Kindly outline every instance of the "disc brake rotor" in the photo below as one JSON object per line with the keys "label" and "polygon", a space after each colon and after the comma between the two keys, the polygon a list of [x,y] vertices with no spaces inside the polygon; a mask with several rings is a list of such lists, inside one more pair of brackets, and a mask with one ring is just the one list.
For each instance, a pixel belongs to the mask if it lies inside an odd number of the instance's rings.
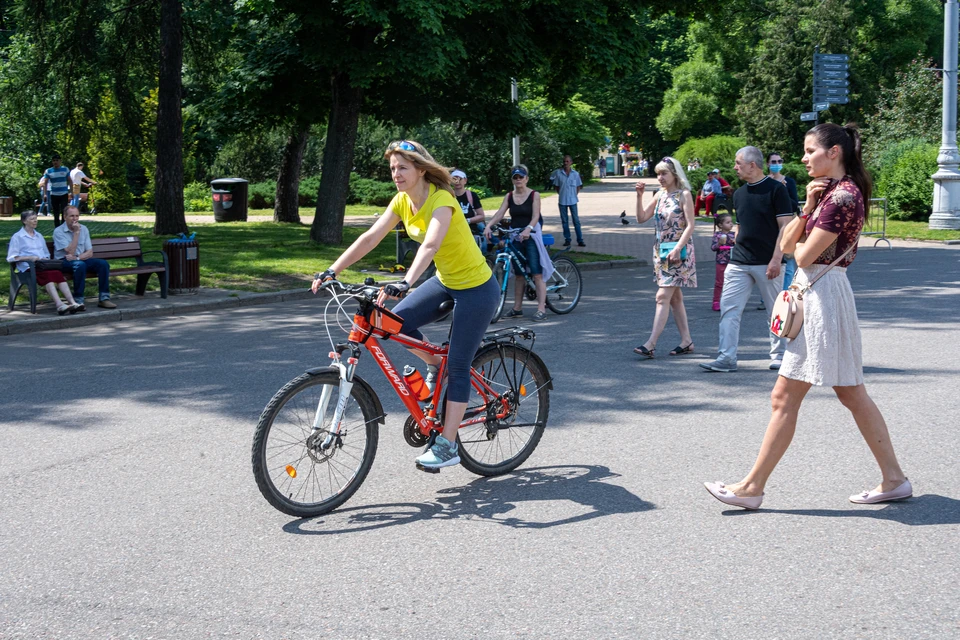
{"label": "disc brake rotor", "polygon": [[315,463],[322,463],[331,458],[342,445],[342,437],[345,432],[335,436],[334,441],[328,449],[324,450],[320,447],[329,433],[317,430],[307,438],[305,445],[309,456]]}

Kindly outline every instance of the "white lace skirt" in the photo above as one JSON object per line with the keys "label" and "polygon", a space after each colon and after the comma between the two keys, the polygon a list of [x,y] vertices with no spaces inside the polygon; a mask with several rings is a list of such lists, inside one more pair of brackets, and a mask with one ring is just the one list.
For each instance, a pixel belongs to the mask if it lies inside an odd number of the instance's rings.
{"label": "white lace skirt", "polygon": [[[800,333],[797,338],[787,343],[779,374],[788,378],[803,381],[820,386],[855,386],[863,383],[862,351],[861,338],[854,296],[844,267],[834,267],[804,294],[804,322]],[[826,264],[797,269],[795,282],[805,284],[826,268]]]}

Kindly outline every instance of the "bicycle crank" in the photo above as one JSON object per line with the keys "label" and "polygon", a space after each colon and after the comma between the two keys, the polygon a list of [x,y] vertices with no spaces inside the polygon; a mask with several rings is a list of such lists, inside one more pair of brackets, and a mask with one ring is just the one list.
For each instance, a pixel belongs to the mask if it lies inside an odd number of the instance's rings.
{"label": "bicycle crank", "polygon": [[413,416],[408,416],[403,426],[403,435],[406,443],[415,448],[423,448],[429,443],[429,437],[422,434],[419,429],[419,426]]}

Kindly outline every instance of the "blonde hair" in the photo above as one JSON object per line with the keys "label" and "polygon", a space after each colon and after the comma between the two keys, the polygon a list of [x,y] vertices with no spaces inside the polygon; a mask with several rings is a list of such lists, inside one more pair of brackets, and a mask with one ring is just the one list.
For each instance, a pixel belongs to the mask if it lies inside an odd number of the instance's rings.
{"label": "blonde hair", "polygon": [[655,167],[655,172],[664,171],[669,171],[674,175],[678,187],[685,190],[691,190],[690,184],[680,163],[674,158],[668,156],[663,158]]}
{"label": "blonde hair", "polygon": [[[416,169],[425,171],[424,180],[433,185],[454,195],[451,185],[452,180],[450,170],[440,165],[426,149],[418,142],[411,140],[404,140],[391,143],[383,155],[389,161],[394,154],[399,155],[411,163]],[[397,146],[403,143],[408,143],[414,147],[415,151],[406,150]]]}

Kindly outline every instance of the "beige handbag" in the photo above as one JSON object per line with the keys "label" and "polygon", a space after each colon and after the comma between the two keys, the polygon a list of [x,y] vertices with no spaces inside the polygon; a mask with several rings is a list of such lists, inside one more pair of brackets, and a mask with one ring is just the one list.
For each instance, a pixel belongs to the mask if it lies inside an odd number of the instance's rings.
{"label": "beige handbag", "polygon": [[770,330],[776,336],[790,340],[794,339],[799,335],[803,322],[803,296],[818,280],[847,256],[858,244],[854,243],[839,257],[826,268],[819,273],[814,279],[804,286],[793,284],[787,289],[781,292],[776,299],[771,313]]}

